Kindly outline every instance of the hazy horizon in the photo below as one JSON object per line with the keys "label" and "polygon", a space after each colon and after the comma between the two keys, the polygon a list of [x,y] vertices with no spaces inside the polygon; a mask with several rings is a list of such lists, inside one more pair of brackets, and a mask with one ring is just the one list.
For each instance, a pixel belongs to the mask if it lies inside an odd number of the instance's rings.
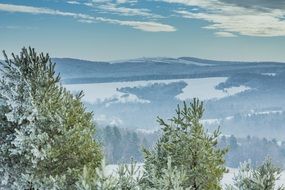
{"label": "hazy horizon", "polygon": [[[61,56],[56,56],[56,57],[49,54],[50,55],[52,59],[70,59],[86,61],[97,62],[103,62],[116,63],[141,59],[159,59],[168,58],[173,59],[186,58],[193,58],[197,59],[213,61],[232,62],[246,62],[244,63],[251,62],[264,62],[281,63],[285,63],[285,58],[282,62],[282,60],[278,61],[270,60],[262,60],[256,59],[250,60],[246,60],[232,59],[234,60],[229,59],[209,58],[205,57],[191,56],[186,56],[188,55],[182,56],[151,56],[133,57],[122,59],[111,59],[113,58],[107,59],[91,59],[78,57],[74,57],[70,56],[71,57]],[[10,56],[12,53],[17,54],[20,50],[20,49],[17,51],[12,52],[8,52],[5,50],[0,50],[2,51],[0,52],[5,51],[7,55]],[[5,59],[2,52],[0,56],[0,61]],[[28,46],[23,46],[26,47],[30,47]],[[38,50],[37,48],[34,49]]]}

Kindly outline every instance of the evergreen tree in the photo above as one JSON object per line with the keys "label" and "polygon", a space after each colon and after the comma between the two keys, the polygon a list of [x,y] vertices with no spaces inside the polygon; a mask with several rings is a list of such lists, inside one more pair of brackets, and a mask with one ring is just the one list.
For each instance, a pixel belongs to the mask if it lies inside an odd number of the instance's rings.
{"label": "evergreen tree", "polygon": [[136,164],[132,162],[130,165],[119,165],[117,171],[116,169],[115,174],[107,175],[106,168],[104,164],[99,168],[96,169],[96,174],[94,179],[94,175],[92,175],[93,171],[87,168],[84,168],[83,173],[80,177],[76,184],[77,189],[82,190],[142,190],[140,184],[139,186],[140,178],[140,169]]}
{"label": "evergreen tree", "polygon": [[111,175],[107,175],[106,172],[105,164],[103,162],[100,167],[96,168],[95,172],[91,169],[86,167],[84,167],[83,171],[79,178],[79,179],[76,183],[76,189],[81,190],[116,190],[117,180]]}
{"label": "evergreen tree", "polygon": [[189,190],[192,188],[185,188],[184,185],[185,181],[187,180],[187,176],[186,171],[182,168],[178,169],[177,167],[173,167],[173,165],[170,157],[169,156],[167,164],[167,168],[163,168],[161,172],[161,175],[156,175],[156,166],[152,165],[152,163],[150,163],[149,167],[151,170],[147,172],[148,178],[146,179],[151,180],[151,185],[150,187],[149,183],[145,183],[145,181],[144,176],[140,181],[140,185],[141,189],[162,190],[160,189],[167,190]]}
{"label": "evergreen tree", "polygon": [[113,143],[113,151],[114,157],[113,155],[114,161],[116,161],[118,163],[122,157],[122,148],[123,150],[122,143],[122,136],[120,131],[119,128],[114,126],[113,128],[114,138],[112,139]]}
{"label": "evergreen tree", "polygon": [[103,135],[104,153],[106,158],[107,158],[106,162],[108,163],[106,164],[115,163],[114,156],[114,148],[113,144],[114,140],[113,140],[114,138],[113,131],[111,126],[106,126],[103,130],[104,134]]}
{"label": "evergreen tree", "polygon": [[129,136],[129,137],[128,141],[129,139],[128,145],[129,143],[129,155],[136,161],[142,160],[141,159],[142,156],[141,151],[141,146],[140,141],[137,134],[134,132],[132,132]]}
{"label": "evergreen tree", "polygon": [[100,148],[93,138],[95,128],[92,119],[92,114],[85,111],[85,108],[81,102],[82,93],[74,96],[59,84],[60,77],[55,74],[55,67],[48,55],[41,54],[39,55],[31,48],[27,49],[23,48],[19,56],[12,55],[14,59],[9,59],[5,53],[6,62],[1,63],[0,104],[0,133],[1,137],[0,144],[0,176],[5,176],[0,189],[26,189],[39,188],[50,180],[50,184],[60,184],[62,189],[71,189],[75,188],[75,184],[78,174],[82,172],[84,166],[94,169],[99,166],[102,158]]}
{"label": "evergreen tree", "polygon": [[281,190],[285,190],[285,188],[283,187],[277,187],[276,185],[276,181],[280,178],[281,170],[273,165],[271,161],[272,160],[267,159],[263,164],[255,169],[253,168],[249,162],[246,162],[241,165],[238,175],[234,177],[234,185],[229,185],[225,188],[228,190],[272,190],[276,189]]}
{"label": "evergreen tree", "polygon": [[236,137],[233,135],[231,135],[229,139],[229,142],[231,150],[236,150],[238,147],[238,145]]}
{"label": "evergreen tree", "polygon": [[158,119],[159,124],[162,126],[163,133],[156,146],[154,151],[144,150],[145,156],[145,170],[143,182],[150,187],[154,187],[153,177],[150,173],[155,172],[156,179],[163,175],[163,171],[167,168],[168,157],[171,158],[173,167],[186,171],[186,179],[183,184],[183,188],[190,188],[196,190],[202,190],[209,189],[213,190],[217,189],[221,189],[220,180],[221,180],[226,169],[224,165],[224,156],[228,150],[224,149],[217,149],[217,139],[220,133],[217,129],[211,136],[204,129],[202,125],[199,121],[202,117],[204,111],[203,107],[203,103],[196,99],[188,106],[184,101],[184,105],[182,109],[178,106],[176,112],[176,116],[172,118],[170,124],[166,123],[163,119]]}
{"label": "evergreen tree", "polygon": [[1,63],[1,74],[2,78],[0,82],[0,162],[0,172],[1,180],[0,189],[28,189],[30,185],[25,179],[30,178],[37,168],[38,163],[42,160],[46,158],[46,152],[49,148],[49,144],[47,143],[49,139],[42,126],[37,126],[37,119],[39,116],[38,110],[36,108],[31,92],[32,88],[28,81],[24,78],[22,73],[17,66],[10,62],[5,54],[6,59],[6,63]]}

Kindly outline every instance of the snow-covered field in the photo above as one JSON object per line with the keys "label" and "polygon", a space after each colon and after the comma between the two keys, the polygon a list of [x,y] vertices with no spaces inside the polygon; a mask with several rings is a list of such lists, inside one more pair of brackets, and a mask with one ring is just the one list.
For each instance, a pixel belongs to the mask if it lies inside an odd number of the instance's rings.
{"label": "snow-covered field", "polygon": [[184,88],[182,93],[176,96],[179,100],[193,99],[191,98],[197,97],[203,100],[224,98],[224,97],[232,95],[251,89],[245,86],[234,87],[222,90],[214,88],[219,84],[226,81],[228,79],[225,77],[214,77],[212,78],[185,79],[163,80],[137,81],[131,82],[122,82],[102,83],[82,84],[78,84],[64,85],[67,89],[73,92],[77,92],[83,90],[85,94],[83,100],[90,103],[103,102],[107,100],[115,99],[119,102],[124,103],[128,102],[147,103],[151,103],[147,100],[139,99],[136,95],[128,94],[118,91],[118,89],[128,87],[145,87],[156,83],[165,84],[169,84],[175,82],[183,81],[188,85]]}

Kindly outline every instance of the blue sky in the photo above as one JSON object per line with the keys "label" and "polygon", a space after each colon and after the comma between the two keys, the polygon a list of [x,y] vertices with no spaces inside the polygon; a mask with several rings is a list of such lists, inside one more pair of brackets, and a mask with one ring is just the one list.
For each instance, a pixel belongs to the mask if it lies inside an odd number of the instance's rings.
{"label": "blue sky", "polygon": [[8,52],[18,52],[24,46],[31,46],[40,51],[49,52],[52,57],[68,57],[95,60],[117,60],[144,57],[172,57],[189,56],[220,60],[267,61],[285,61],[284,47],[285,43],[285,0],[154,0],[78,0],[74,1],[58,0],[0,0],[0,49]]}

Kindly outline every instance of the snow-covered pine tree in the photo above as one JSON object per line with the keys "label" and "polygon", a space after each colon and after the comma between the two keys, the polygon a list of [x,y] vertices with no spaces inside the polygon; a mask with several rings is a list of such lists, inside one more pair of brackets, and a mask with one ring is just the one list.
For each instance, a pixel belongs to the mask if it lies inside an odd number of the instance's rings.
{"label": "snow-covered pine tree", "polygon": [[281,170],[277,167],[273,165],[270,159],[266,159],[262,165],[256,168],[252,167],[250,162],[246,162],[241,164],[238,174],[234,177],[233,182],[234,180],[234,185],[228,185],[225,190],[276,190],[274,189],[281,190],[285,190],[284,186],[277,187],[276,183],[279,179],[281,174]]}
{"label": "snow-covered pine tree", "polygon": [[[190,187],[186,188],[185,187],[185,181],[187,180],[187,176],[186,172],[183,168],[179,167],[180,168],[174,167],[172,166],[172,162],[170,157],[169,156],[167,164],[167,168],[163,168],[161,172],[161,175],[157,175],[156,172],[156,166],[153,166],[149,165],[152,170],[148,171],[147,170],[147,175],[143,176],[141,180],[140,185],[141,189],[158,190],[162,190],[160,189],[167,190],[188,190],[192,189]],[[147,183],[144,183],[147,181],[144,180],[152,180]]]}
{"label": "snow-covered pine tree", "polygon": [[85,167],[82,174],[81,173],[80,178],[76,184],[77,189],[82,190],[142,190],[145,188],[141,188],[139,183],[141,175],[140,176],[139,166],[138,166],[133,162],[129,165],[125,164],[121,165],[118,166],[117,170],[113,173],[108,175],[106,171],[107,170],[105,166],[104,161],[100,168],[97,168],[95,177],[92,177],[94,171],[89,169]]}
{"label": "snow-covered pine tree", "polygon": [[119,165],[117,170],[110,175],[106,175],[106,168],[104,164],[99,168],[96,169],[96,177],[92,174],[94,171],[87,168],[84,168],[83,172],[80,177],[76,184],[77,189],[82,190],[191,190],[191,188],[185,188],[183,185],[187,179],[185,170],[177,169],[179,168],[171,166],[171,160],[169,157],[167,168],[163,169],[161,176],[155,176],[155,169],[148,173],[148,179],[151,179],[153,186],[149,186],[146,182],[145,184],[141,174],[142,171],[140,167],[134,163],[128,164]]}
{"label": "snow-covered pine tree", "polygon": [[[184,105],[182,109],[178,106],[176,112],[176,116],[172,118],[170,124],[166,123],[163,119],[158,119],[159,123],[162,127],[163,133],[156,146],[154,151],[144,150],[145,156],[145,164],[144,168],[145,170],[143,182],[150,187],[155,187],[153,176],[156,178],[160,178],[163,174],[165,169],[167,169],[168,157],[171,158],[173,167],[186,171],[186,179],[183,184],[183,188],[189,188],[195,190],[201,190],[210,189],[212,190],[221,189],[220,181],[227,170],[224,165],[224,156],[228,150],[224,149],[219,149],[216,147],[219,134],[219,130],[214,131],[213,135],[209,135],[204,129],[202,125],[199,121],[202,117],[204,111],[203,104],[197,99],[196,99],[188,106],[184,101]],[[154,172],[155,172],[155,175],[149,175]]]}
{"label": "snow-covered pine tree", "polygon": [[31,181],[26,179],[32,179],[37,168],[37,164],[46,157],[46,151],[49,149],[48,138],[47,134],[43,131],[42,127],[37,125],[38,110],[37,110],[31,94],[31,86],[25,78],[19,68],[7,59],[7,55],[6,58],[6,62],[1,64],[1,74],[2,78],[0,82],[0,160],[0,172],[1,180],[0,189],[29,189]]}
{"label": "snow-covered pine tree", "polygon": [[19,56],[12,55],[14,59],[8,59],[5,53],[6,61],[1,63],[0,104],[0,133],[1,137],[0,144],[0,160],[1,176],[4,176],[1,186],[2,189],[28,189],[34,187],[38,188],[45,186],[45,182],[51,184],[61,184],[61,189],[75,189],[75,184],[79,174],[83,171],[84,166],[95,169],[99,166],[102,158],[100,148],[93,138],[95,130],[92,120],[92,114],[86,111],[81,101],[82,94],[73,95],[61,86],[59,76],[55,75],[55,67],[48,55],[42,53],[38,55],[33,48],[23,48]]}

